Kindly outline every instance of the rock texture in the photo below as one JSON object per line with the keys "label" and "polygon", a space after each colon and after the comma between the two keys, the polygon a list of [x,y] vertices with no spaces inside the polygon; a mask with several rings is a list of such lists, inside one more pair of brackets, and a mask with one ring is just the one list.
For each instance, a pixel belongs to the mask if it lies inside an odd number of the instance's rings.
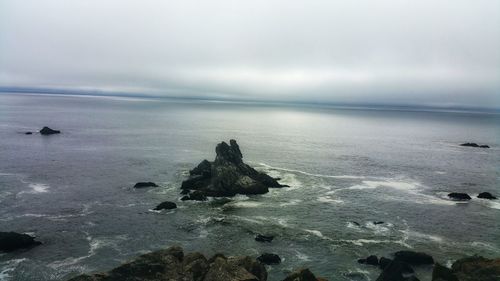
{"label": "rock texture", "polygon": [[500,259],[487,259],[480,256],[471,256],[458,260],[452,265],[451,270],[438,264],[435,265],[432,276],[432,281],[496,281],[500,280]]}
{"label": "rock texture", "polygon": [[49,135],[62,133],[58,130],[54,130],[50,128],[45,126],[46,127],[44,127],[38,132],[43,135]]}
{"label": "rock texture", "polygon": [[35,238],[29,235],[13,232],[0,232],[0,251],[7,252],[15,251],[16,250],[26,248],[30,248],[41,244],[41,242],[35,240]]}
{"label": "rock texture", "polygon": [[70,281],[167,281],[175,280],[192,281],[263,281],[267,280],[267,271],[263,265],[250,257],[226,257],[220,254],[208,259],[203,255],[199,253],[191,253],[184,255],[183,249],[179,247],[172,247],[168,249],[156,251],[148,254],[145,254],[130,262],[124,264],[106,273],[99,273],[91,275],[84,274],[70,279]]}
{"label": "rock texture", "polygon": [[263,173],[262,174],[243,162],[243,157],[239,147],[235,140],[230,140],[229,144],[222,142],[216,146],[216,157],[214,161],[203,160],[199,165],[190,171],[190,177],[182,183],[181,189],[185,195],[181,200],[205,200],[207,196],[216,197],[229,197],[238,194],[263,194],[268,192],[268,188],[276,188],[285,186],[280,184],[273,178]]}

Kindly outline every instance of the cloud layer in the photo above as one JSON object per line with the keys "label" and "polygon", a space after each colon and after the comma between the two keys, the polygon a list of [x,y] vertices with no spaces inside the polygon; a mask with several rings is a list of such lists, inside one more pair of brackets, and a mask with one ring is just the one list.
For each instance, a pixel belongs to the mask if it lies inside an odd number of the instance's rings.
{"label": "cloud layer", "polygon": [[0,0],[0,86],[109,90],[172,96],[291,101],[481,106],[500,107],[500,0],[441,0],[427,1],[394,0],[296,1],[236,1],[228,0],[202,1],[184,0],[180,1],[84,0],[61,1],[51,0]]}

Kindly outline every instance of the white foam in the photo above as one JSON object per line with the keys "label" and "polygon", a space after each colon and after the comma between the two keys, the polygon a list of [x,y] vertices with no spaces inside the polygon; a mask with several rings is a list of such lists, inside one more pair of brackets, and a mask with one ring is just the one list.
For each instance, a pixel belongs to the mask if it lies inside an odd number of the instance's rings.
{"label": "white foam", "polygon": [[282,207],[297,205],[303,201],[299,199],[294,199],[288,202],[282,203],[279,205]]}
{"label": "white foam", "polygon": [[10,280],[12,276],[9,274],[15,271],[15,270],[20,263],[28,259],[24,258],[21,258],[23,259],[16,259],[8,260],[5,264],[1,264],[2,268],[0,272],[0,281],[5,281]]}
{"label": "white foam", "polygon": [[316,230],[304,229],[304,231],[308,232],[315,235],[316,236],[321,238],[325,238],[325,236],[318,230]]}
{"label": "white foam", "polygon": [[254,208],[259,207],[264,204],[262,202],[252,201],[237,201],[235,202],[234,202],[226,204],[227,205],[229,205],[244,208]]}
{"label": "white foam", "polygon": [[440,236],[436,235],[422,233],[414,231],[411,231],[407,229],[408,230],[400,230],[400,232],[404,234],[409,238],[409,237],[418,238],[428,241],[430,241],[438,243],[442,243],[444,240],[444,238]]}
{"label": "white foam", "polygon": [[296,256],[299,260],[304,261],[311,261],[311,258],[305,254],[300,252],[296,250],[295,249],[296,255]]}
{"label": "white foam", "polygon": [[317,198],[317,201],[324,203],[335,203],[339,204],[344,203],[344,201],[339,199],[334,199],[329,196],[321,196]]}
{"label": "white foam", "polygon": [[332,175],[316,174],[303,171],[294,169],[291,169],[276,167],[271,166],[264,163],[260,163],[258,164],[266,168],[274,170],[278,170],[291,172],[298,173],[306,175],[315,177],[334,178],[353,179],[362,179],[366,177],[362,176],[342,175]]}
{"label": "white foam", "polygon": [[30,189],[31,190],[23,191],[17,193],[17,196],[24,194],[37,194],[50,192],[49,191],[50,186],[46,184],[38,183],[29,183],[28,186]]}

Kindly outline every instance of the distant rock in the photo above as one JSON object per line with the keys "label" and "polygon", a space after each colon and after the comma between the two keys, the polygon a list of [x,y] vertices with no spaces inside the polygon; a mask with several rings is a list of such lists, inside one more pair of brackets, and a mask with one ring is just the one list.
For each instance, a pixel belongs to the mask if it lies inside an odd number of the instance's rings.
{"label": "distant rock", "polygon": [[134,260],[117,267],[105,273],[98,273],[91,275],[83,274],[70,279],[69,281],[151,281],[173,280],[200,281],[267,281],[267,272],[265,266],[253,259],[247,256],[237,257],[225,257],[224,255],[218,254],[209,259],[199,253],[189,253],[185,255],[181,247],[172,247],[168,249],[156,251],[151,253],[142,255]]}
{"label": "distant rock", "polygon": [[154,187],[158,187],[158,185],[156,183],[152,182],[139,182],[134,185],[134,188],[141,188]]}
{"label": "distant rock", "polygon": [[477,196],[477,198],[486,199],[494,200],[498,198],[494,196],[491,193],[487,192],[483,192],[481,193]]}
{"label": "distant rock", "polygon": [[449,193],[448,196],[449,197],[452,199],[462,201],[471,200],[471,198],[468,194],[464,193],[457,193],[453,192],[455,193]]}
{"label": "distant rock", "polygon": [[302,268],[293,272],[286,277],[283,281],[314,281],[327,280],[322,278],[318,278],[307,268]]}
{"label": "distant rock", "polygon": [[177,207],[176,203],[168,201],[166,201],[159,204],[159,205],[154,208],[154,210],[161,210],[165,209],[170,210],[168,209],[173,209],[177,208]]}
{"label": "distant rock", "polygon": [[267,236],[259,234],[255,237],[255,239],[256,241],[261,242],[272,242],[272,241],[274,237],[275,236]]}
{"label": "distant rock", "polygon": [[275,264],[279,264],[281,263],[281,259],[278,255],[270,253],[265,253],[263,254],[257,258],[258,261],[264,264],[271,265]]}
{"label": "distant rock", "polygon": [[432,276],[432,281],[496,281],[500,280],[500,259],[487,259],[480,256],[471,256],[455,261],[450,269],[447,268],[438,264],[435,265]]}
{"label": "distant rock", "polygon": [[476,143],[472,143],[469,142],[465,143],[459,145],[461,146],[469,147],[484,148],[491,148],[487,145],[479,145]]}
{"label": "distant rock", "polygon": [[219,197],[230,197],[239,194],[263,194],[268,192],[268,188],[272,188],[285,187],[279,183],[275,179],[266,174],[257,171],[243,162],[242,157],[243,157],[239,147],[235,140],[230,140],[230,145],[223,141],[216,146],[216,157],[214,161],[203,160],[199,165],[190,171],[190,177],[182,183],[181,188],[186,195],[183,200],[198,200],[194,198],[205,198],[199,195],[193,196],[191,192],[203,194],[204,196]]}
{"label": "distant rock", "polygon": [[384,222],[382,221],[374,221],[373,224],[375,225],[384,224]]}
{"label": "distant rock", "polygon": [[379,265],[379,261],[377,256],[373,255],[370,255],[370,256],[364,259],[358,259],[358,263],[372,265],[377,266]]}
{"label": "distant rock", "polygon": [[26,132],[23,134],[28,135],[32,135],[34,133],[30,132]]}
{"label": "distant rock", "polygon": [[29,235],[13,232],[0,232],[0,251],[7,252],[15,251],[16,250],[26,248],[30,248],[42,244],[41,242],[35,240],[35,238]]}
{"label": "distant rock", "polygon": [[399,251],[395,253],[394,254],[395,258],[393,259],[395,260],[407,263],[413,265],[415,265],[434,264],[434,260],[433,260],[432,256],[429,255],[425,253],[410,251]]}
{"label": "distant rock", "polygon": [[38,132],[43,135],[49,135],[62,133],[58,130],[54,130],[48,127],[44,127]]}

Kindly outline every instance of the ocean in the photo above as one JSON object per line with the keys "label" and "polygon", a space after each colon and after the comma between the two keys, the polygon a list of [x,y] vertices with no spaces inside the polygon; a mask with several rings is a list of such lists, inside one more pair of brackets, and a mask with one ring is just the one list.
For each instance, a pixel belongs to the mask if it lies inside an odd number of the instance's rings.
{"label": "ocean", "polygon": [[[220,252],[226,255],[249,255],[255,257],[265,252],[276,253],[283,259],[281,264],[267,267],[270,281],[281,280],[293,269],[308,267],[317,275],[333,280],[375,280],[380,272],[377,268],[357,263],[357,259],[373,254],[388,257],[397,250],[425,251],[445,266],[467,255],[500,256],[500,202],[474,198],[479,193],[486,190],[500,197],[500,115],[487,113],[365,109],[147,98],[9,94],[0,94],[0,231],[14,231],[33,234],[44,244],[29,250],[0,254],[0,280],[63,280],[81,273],[105,271],[146,252],[180,244],[186,251],[198,251],[208,255]],[[226,205],[215,199],[205,202],[180,202],[180,184],[188,175],[188,171],[204,159],[214,160],[216,143],[237,139],[246,163],[281,180],[290,187],[271,190],[263,195],[234,197]],[[473,198],[470,202],[455,202],[446,198],[449,192],[466,192]],[[26,131],[37,131],[45,126],[61,130],[62,135],[24,135]],[[158,212],[151,210],[162,201],[174,201],[179,205],[176,210]],[[430,280],[431,267],[423,266],[416,269],[419,280]],[[490,150],[458,146],[465,141],[491,145]],[[253,240],[256,234],[275,235],[273,243],[260,243]],[[140,181],[154,181],[158,188],[134,189],[133,185]]]}

